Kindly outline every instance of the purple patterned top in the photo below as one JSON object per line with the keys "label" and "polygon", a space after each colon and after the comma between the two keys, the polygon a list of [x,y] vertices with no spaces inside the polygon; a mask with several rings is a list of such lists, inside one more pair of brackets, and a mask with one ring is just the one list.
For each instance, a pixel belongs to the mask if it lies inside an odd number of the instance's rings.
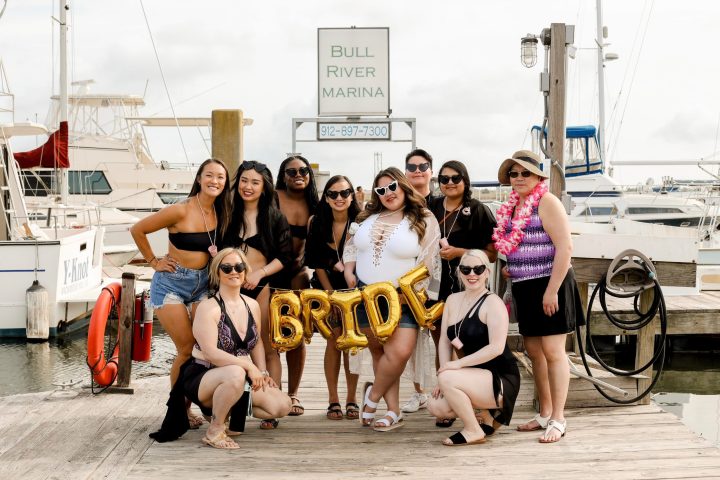
{"label": "purple patterned top", "polygon": [[538,208],[534,206],[530,219],[525,229],[525,235],[515,251],[507,255],[507,267],[513,282],[545,277],[551,275],[555,253],[555,247],[547,233],[544,229],[538,213]]}

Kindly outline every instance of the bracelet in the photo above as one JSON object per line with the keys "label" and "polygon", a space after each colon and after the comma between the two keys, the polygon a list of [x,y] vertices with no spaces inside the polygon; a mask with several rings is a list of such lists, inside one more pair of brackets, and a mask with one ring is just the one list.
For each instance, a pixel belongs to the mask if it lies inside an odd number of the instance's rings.
{"label": "bracelet", "polygon": [[262,272],[263,270],[264,276],[268,276],[268,273],[264,265],[263,267],[261,267]]}
{"label": "bracelet", "polygon": [[261,373],[263,377],[269,377],[270,375],[268,371],[266,370],[264,370],[259,373]]}
{"label": "bracelet", "polygon": [[158,261],[158,260],[154,255],[149,261],[148,259],[148,264],[152,266],[152,262],[154,261]]}

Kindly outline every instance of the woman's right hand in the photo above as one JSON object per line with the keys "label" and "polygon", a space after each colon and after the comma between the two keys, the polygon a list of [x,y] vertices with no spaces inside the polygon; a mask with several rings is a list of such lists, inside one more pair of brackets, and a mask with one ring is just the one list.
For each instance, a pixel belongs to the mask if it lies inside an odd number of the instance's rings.
{"label": "woman's right hand", "polygon": [[248,369],[247,374],[251,382],[252,388],[253,391],[257,391],[261,389],[265,391],[265,378],[263,374],[257,366],[253,365]]}
{"label": "woman's right hand", "polygon": [[154,270],[158,272],[169,272],[174,273],[178,264],[177,261],[168,255],[162,257],[156,258],[156,262],[152,265],[151,265]]}
{"label": "woman's right hand", "polygon": [[440,389],[439,385],[436,385],[431,394],[433,398],[438,399],[442,397],[441,389]]}

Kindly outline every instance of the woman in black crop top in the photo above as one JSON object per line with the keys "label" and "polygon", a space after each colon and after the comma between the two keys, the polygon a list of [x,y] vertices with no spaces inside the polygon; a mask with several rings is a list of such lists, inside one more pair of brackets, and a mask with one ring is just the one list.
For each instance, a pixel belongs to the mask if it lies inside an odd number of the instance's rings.
{"label": "woman in black crop top", "polygon": [[[309,276],[304,264],[305,242],[309,217],[315,212],[318,205],[318,194],[312,169],[308,160],[301,156],[297,155],[286,158],[281,164],[276,181],[276,187],[278,207],[287,220],[292,234],[293,256],[293,261],[277,278],[273,279],[272,285],[279,288],[301,290],[309,287]],[[305,362],[305,346],[303,342],[298,348],[287,352],[288,374],[288,389],[294,405],[291,415],[297,416],[305,412],[297,396],[298,390]]]}
{"label": "woman in black crop top", "polygon": [[[355,219],[360,210],[356,200],[353,185],[346,176],[336,175],[329,179],[324,188],[316,214],[309,219],[308,234],[305,249],[305,262],[308,267],[314,269],[314,274],[311,282],[313,287],[329,291],[348,288],[343,274],[344,266],[342,261],[344,246],[347,240],[349,226]],[[357,419],[359,407],[356,402],[356,391],[359,375],[350,373],[349,366],[349,356],[347,352],[342,353],[337,349],[335,338],[327,339],[324,360],[324,370],[328,388],[329,403],[327,418],[338,421],[344,417],[339,401],[338,381],[341,359],[344,359],[345,375],[347,385],[346,416],[351,419]],[[334,310],[331,323],[335,337],[341,335],[340,320]]]}
{"label": "woman in black crop top", "polygon": [[[260,307],[254,299],[240,294],[241,286],[252,272],[243,253],[239,249],[227,248],[220,251],[210,266],[210,286],[216,292],[214,296],[201,302],[198,308],[192,330],[197,342],[192,352],[193,359],[183,368],[182,381],[185,394],[201,407],[204,413],[212,414],[212,420],[202,441],[212,447],[233,449],[239,446],[227,435],[239,434],[243,429],[248,404],[239,402],[245,391],[251,388],[252,415],[257,418],[269,419],[286,416],[290,409],[290,399],[278,387],[267,371],[263,343],[259,341],[264,329],[254,320],[260,318]],[[232,416],[227,431],[225,424],[228,415]]]}
{"label": "woman in black crop top", "polygon": [[[218,245],[229,220],[228,171],[223,162],[217,159],[208,159],[200,165],[187,199],[169,206],[137,222],[130,230],[140,252],[155,271],[150,288],[151,301],[161,325],[170,336],[178,351],[170,372],[171,385],[177,381],[180,366],[190,358],[193,344],[191,321],[196,306],[207,294],[207,265],[212,254],[217,253]],[[170,239],[167,256],[158,257],[153,253],[147,235],[163,229],[168,229]],[[191,427],[197,428],[202,422],[202,417],[190,415]]]}
{"label": "woman in black crop top", "polygon": [[[243,285],[243,293],[257,300],[261,309],[261,322],[264,330],[269,332],[269,320],[268,311],[271,292],[268,283],[270,277],[278,273],[292,261],[292,246],[290,232],[287,222],[274,204],[274,192],[272,174],[265,164],[253,161],[245,161],[240,165],[232,186],[232,198],[233,216],[222,243],[224,247],[239,247],[245,254],[252,272],[247,275]],[[263,339],[267,366],[273,379],[279,384],[281,380],[281,367],[278,353],[270,345],[269,338],[266,334]]]}
{"label": "woman in black crop top", "polygon": [[[488,290],[487,284],[490,273],[490,263],[487,256],[482,250],[468,250],[461,258],[457,274],[466,290],[447,297],[443,313],[439,347],[440,367],[438,371],[438,384],[427,407],[429,412],[439,418],[460,418],[465,428],[442,441],[445,446],[452,446],[484,443],[487,435],[491,434],[502,425],[509,425],[520,384],[520,378],[515,359],[506,344],[508,328],[508,313],[502,300]],[[474,411],[475,408],[488,410],[483,415],[483,425],[479,424]],[[457,354],[458,360],[451,360],[453,351]]]}

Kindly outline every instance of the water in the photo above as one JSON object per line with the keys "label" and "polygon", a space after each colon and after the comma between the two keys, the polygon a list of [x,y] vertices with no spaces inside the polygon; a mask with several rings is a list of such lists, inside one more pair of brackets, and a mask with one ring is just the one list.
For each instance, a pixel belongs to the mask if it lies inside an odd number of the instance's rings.
{"label": "water", "polygon": [[[90,371],[86,364],[87,350],[86,331],[70,337],[43,343],[27,343],[23,340],[0,340],[0,396],[54,390],[59,385],[79,384],[83,386],[90,386]],[[167,375],[174,357],[175,349],[169,337],[156,320],[153,326],[152,353],[150,362],[133,362],[132,377],[139,378],[151,375]]]}
{"label": "water", "polygon": [[[720,447],[720,356],[710,348],[710,353],[684,353],[674,352],[667,361],[667,366],[654,390],[653,401],[664,410],[676,415],[693,431]],[[86,337],[82,334],[70,338],[42,343],[27,343],[23,341],[0,341],[0,396],[52,390],[61,384],[78,384],[89,387],[90,376],[86,361]],[[133,362],[132,373],[133,378],[168,374],[174,355],[175,349],[169,337],[156,320],[153,327],[152,357],[150,362]],[[629,367],[631,354],[607,355],[615,358],[611,363],[623,368]]]}

